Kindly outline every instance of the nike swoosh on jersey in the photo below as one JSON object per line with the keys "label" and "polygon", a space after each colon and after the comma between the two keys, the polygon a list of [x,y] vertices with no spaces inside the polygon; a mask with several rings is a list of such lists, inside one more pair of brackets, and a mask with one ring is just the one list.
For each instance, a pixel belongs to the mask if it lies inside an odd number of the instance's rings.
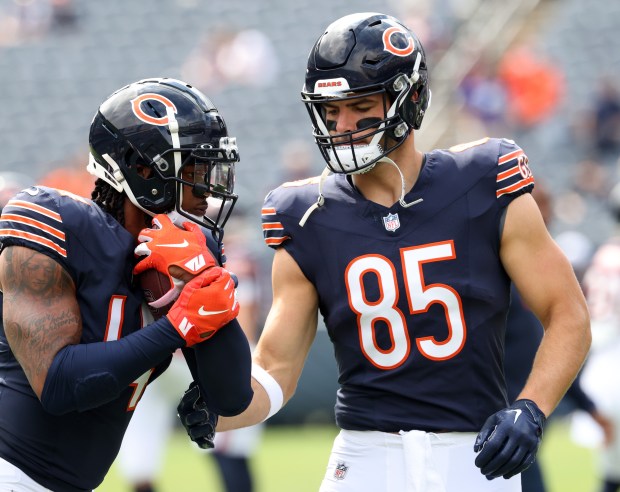
{"label": "nike swoosh on jersey", "polygon": [[179,243],[163,244],[158,245],[161,247],[181,248],[187,247],[189,245],[188,241],[184,239],[183,242]]}
{"label": "nike swoosh on jersey", "polygon": [[198,311],[198,314],[202,316],[214,315],[219,314],[225,313],[229,310],[213,311],[208,311],[204,310],[204,306],[201,306]]}

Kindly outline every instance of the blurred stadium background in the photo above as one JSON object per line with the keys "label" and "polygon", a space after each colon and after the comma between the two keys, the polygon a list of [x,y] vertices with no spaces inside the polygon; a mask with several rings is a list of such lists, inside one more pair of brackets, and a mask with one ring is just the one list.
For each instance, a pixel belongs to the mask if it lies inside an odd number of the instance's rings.
{"label": "blurred stadium background", "polygon": [[[620,129],[620,2],[605,0],[372,0],[293,2],[287,0],[102,0],[0,0],[0,193],[31,182],[48,184],[88,195],[93,181],[86,173],[88,127],[96,108],[112,91],[132,81],[157,75],[184,79],[206,92],[226,118],[230,133],[238,138],[241,154],[236,182],[240,197],[235,214],[245,220],[246,246],[261,268],[265,307],[269,306],[269,250],[262,245],[259,210],[265,193],[281,182],[302,175],[317,175],[322,169],[322,159],[312,142],[310,124],[299,97],[308,51],[324,27],[335,18],[357,11],[378,11],[396,15],[418,33],[427,50],[433,101],[417,140],[422,151],[474,140],[487,135],[512,137],[526,150],[534,173],[553,193],[555,217],[550,227],[578,268],[588,257],[589,252],[612,232],[612,220],[605,203],[608,191],[619,178]],[[296,396],[270,424],[331,424],[336,381],[336,368],[325,332],[319,331]]]}

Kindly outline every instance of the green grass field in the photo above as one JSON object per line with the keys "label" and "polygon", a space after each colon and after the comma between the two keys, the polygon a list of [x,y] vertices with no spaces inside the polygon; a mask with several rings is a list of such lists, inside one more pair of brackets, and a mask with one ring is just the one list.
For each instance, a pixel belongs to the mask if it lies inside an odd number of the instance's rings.
{"label": "green grass field", "polygon": [[[337,432],[335,428],[327,426],[305,426],[293,427],[269,426],[265,432],[261,446],[253,460],[253,468],[257,481],[257,492],[316,492],[320,484],[333,439]],[[570,440],[565,422],[558,421],[552,423],[547,429],[543,446],[539,455],[547,480],[548,492],[596,492],[595,455],[592,450],[578,447]],[[178,431],[170,442],[164,465],[157,483],[159,492],[224,492],[212,459],[190,443],[185,435]],[[124,483],[114,466],[98,492],[131,492],[130,488]]]}

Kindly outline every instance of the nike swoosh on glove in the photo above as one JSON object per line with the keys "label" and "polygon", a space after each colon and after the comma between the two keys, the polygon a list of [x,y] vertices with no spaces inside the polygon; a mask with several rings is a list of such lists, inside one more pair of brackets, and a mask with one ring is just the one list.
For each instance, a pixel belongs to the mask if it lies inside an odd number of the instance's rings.
{"label": "nike swoosh on glove", "polygon": [[198,225],[189,221],[183,222],[183,229],[176,226],[166,214],[158,214],[152,220],[152,228],[143,229],[138,236],[140,243],[134,250],[134,254],[138,257],[145,257],[132,269],[135,276],[147,270],[154,269],[167,276],[170,282],[170,290],[158,301],[161,306],[173,301],[178,295],[183,287],[183,283],[175,282],[169,271],[171,266],[176,266],[192,275],[200,273],[207,269],[217,265],[206,244],[206,238]]}
{"label": "nike swoosh on glove", "polygon": [[509,407],[497,412],[487,419],[476,439],[474,447],[474,451],[479,453],[475,460],[475,464],[489,480],[502,476],[507,479],[526,470],[536,460],[536,455],[542,439],[546,417],[533,400],[521,399],[516,401]]}
{"label": "nike swoosh on glove", "polygon": [[193,380],[189,387],[185,392],[177,407],[178,416],[180,420],[191,440],[197,444],[201,449],[210,449],[214,448],[215,429],[218,421],[218,415],[208,409],[206,403],[201,395],[199,385]]}
{"label": "nike swoosh on glove", "polygon": [[228,271],[220,267],[213,267],[198,275],[184,286],[179,296],[166,315],[179,334],[184,338],[188,347],[212,337],[218,330],[238,316],[239,306],[236,294],[235,283]]}

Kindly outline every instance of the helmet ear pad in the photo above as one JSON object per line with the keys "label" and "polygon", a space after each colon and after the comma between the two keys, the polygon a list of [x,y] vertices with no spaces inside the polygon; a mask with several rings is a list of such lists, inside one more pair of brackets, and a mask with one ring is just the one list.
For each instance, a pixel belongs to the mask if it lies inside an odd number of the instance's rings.
{"label": "helmet ear pad", "polygon": [[[397,109],[396,113],[407,125],[409,129],[419,130],[429,102],[429,91],[428,87],[424,82],[420,81],[410,87],[402,103]],[[397,94],[389,89],[388,94],[392,100],[395,100]],[[398,137],[392,136],[396,138],[398,141]],[[406,134],[410,133],[407,130]],[[393,131],[389,133],[395,133]]]}

